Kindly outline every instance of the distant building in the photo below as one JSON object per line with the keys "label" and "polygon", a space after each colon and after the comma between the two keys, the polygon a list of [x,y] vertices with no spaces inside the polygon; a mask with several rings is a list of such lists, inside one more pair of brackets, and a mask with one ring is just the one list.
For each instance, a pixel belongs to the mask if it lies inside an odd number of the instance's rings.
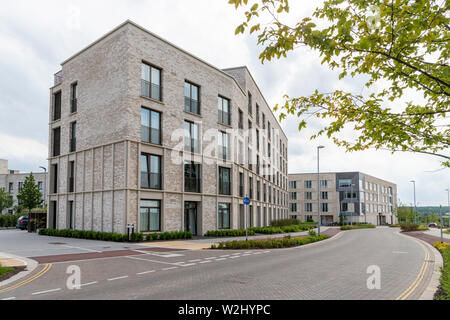
{"label": "distant building", "polygon": [[[5,209],[2,213],[1,211],[0,214],[13,213],[13,207],[20,204],[17,198],[19,191],[22,187],[25,180],[31,173],[22,173],[17,170],[12,170],[8,168],[8,160],[4,160],[0,159],[0,189],[3,189],[8,192],[13,196],[14,203],[12,208]],[[46,191],[47,173],[33,173],[36,182],[43,196],[44,206],[46,202]]]}
{"label": "distant building", "polygon": [[[359,172],[346,172],[342,173],[326,173],[320,174],[320,212],[322,225],[330,225],[342,221],[346,223],[361,223],[365,222],[377,225],[395,224],[398,220],[394,213],[397,206],[397,186],[393,183]],[[305,221],[318,221],[318,183],[317,174],[310,173],[302,174],[289,174],[289,206],[290,216]]]}

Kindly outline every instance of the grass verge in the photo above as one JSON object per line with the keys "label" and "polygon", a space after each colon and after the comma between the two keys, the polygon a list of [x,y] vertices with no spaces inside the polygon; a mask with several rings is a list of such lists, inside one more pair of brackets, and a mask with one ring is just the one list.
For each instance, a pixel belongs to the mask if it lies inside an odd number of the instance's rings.
{"label": "grass verge", "polygon": [[324,240],[330,237],[327,235],[322,235],[320,236],[312,236],[300,238],[294,238],[286,237],[283,239],[268,239],[258,240],[240,241],[236,241],[222,242],[217,245],[213,244],[210,249],[226,249],[230,250],[237,249],[266,249],[283,248],[296,247]]}

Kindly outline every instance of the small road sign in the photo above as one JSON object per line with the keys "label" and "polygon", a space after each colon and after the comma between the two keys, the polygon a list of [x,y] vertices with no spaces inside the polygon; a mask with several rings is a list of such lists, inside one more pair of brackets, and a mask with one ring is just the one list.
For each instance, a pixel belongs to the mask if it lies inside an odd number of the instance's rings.
{"label": "small road sign", "polygon": [[249,205],[251,201],[250,200],[248,197],[245,197],[243,201],[244,205]]}

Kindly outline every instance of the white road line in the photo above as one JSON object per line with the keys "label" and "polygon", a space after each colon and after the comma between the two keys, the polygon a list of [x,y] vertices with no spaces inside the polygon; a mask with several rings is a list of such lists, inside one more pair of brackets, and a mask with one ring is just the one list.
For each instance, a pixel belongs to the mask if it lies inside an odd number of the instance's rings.
{"label": "white road line", "polygon": [[231,256],[229,255],[223,255],[219,257],[224,258]]}
{"label": "white road line", "polygon": [[100,253],[103,251],[101,251],[90,249],[79,247],[74,246],[62,245],[62,247],[66,247],[69,248],[82,250],[92,252]]}
{"label": "white road line", "polygon": [[159,257],[168,258],[179,257],[184,256],[183,254],[169,253],[158,253],[146,251],[140,250],[133,250],[134,252],[141,253],[141,254],[155,256]]}
{"label": "white road line", "polygon": [[235,256],[243,254],[241,253],[236,253],[232,254],[232,256]]}
{"label": "white road line", "polygon": [[14,300],[17,298],[15,297],[11,297],[2,299],[0,300],[4,301]]}
{"label": "white road line", "polygon": [[218,257],[207,257],[209,258],[205,258],[205,260],[213,260],[217,258]]}
{"label": "white road line", "polygon": [[178,266],[180,262],[176,263],[172,263],[160,261],[147,259],[140,258],[129,256],[125,257],[127,258],[137,260],[149,262],[159,263],[162,264]]}
{"label": "white road line", "polygon": [[123,277],[119,277],[108,279],[108,281],[114,281],[124,279],[130,277],[128,276],[121,276]]}
{"label": "white road line", "polygon": [[142,275],[157,272],[154,270],[150,270],[152,271],[148,271],[135,274],[137,275]]}
{"label": "white road line", "polygon": [[261,255],[263,253],[261,252],[257,252],[252,254],[256,255]]}
{"label": "white road line", "polygon": [[210,263],[213,261],[207,260],[209,261],[204,261],[198,263],[202,264]]}
{"label": "white road line", "polygon": [[182,267],[187,267],[196,265],[196,263],[192,263],[190,264],[184,264],[180,266]]}
{"label": "white road line", "polygon": [[243,254],[242,257],[250,256],[252,254]]}
{"label": "white road line", "polygon": [[215,259],[215,261],[223,261],[227,259],[225,258],[217,258],[219,259]]}
{"label": "white road line", "polygon": [[187,262],[199,262],[202,260],[200,259],[196,259],[194,260],[190,260]]}
{"label": "white road line", "polygon": [[168,267],[170,268],[166,268],[162,269],[162,271],[166,271],[170,270],[177,269],[177,267]]}
{"label": "white road line", "polygon": [[38,292],[32,293],[32,295],[37,295],[49,293],[56,292],[61,290],[61,288],[56,289],[49,290]]}
{"label": "white road line", "polygon": [[230,257],[230,259],[233,259],[240,258],[240,256],[234,256]]}
{"label": "white road line", "polygon": [[85,283],[87,284],[81,284],[80,287],[83,287],[93,285],[98,283],[98,281],[94,281],[96,282]]}

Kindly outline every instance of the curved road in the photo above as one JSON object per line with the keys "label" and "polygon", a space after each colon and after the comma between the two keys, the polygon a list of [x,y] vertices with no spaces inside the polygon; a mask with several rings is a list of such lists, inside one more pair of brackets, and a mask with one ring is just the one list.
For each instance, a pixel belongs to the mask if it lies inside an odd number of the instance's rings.
{"label": "curved road", "polygon": [[[151,300],[162,299],[193,300],[290,299],[294,300],[307,299],[344,299],[359,300],[408,298],[417,300],[428,285],[433,264],[429,263],[427,270],[422,269],[424,262],[433,260],[434,256],[429,249],[412,238],[397,234],[398,229],[378,228],[374,229],[349,231],[341,233],[334,239],[309,246],[289,249],[256,251],[184,251],[166,254],[149,253],[136,256],[127,256],[41,265],[32,273],[42,272],[35,280],[19,286],[10,284],[0,288],[0,299],[147,299]],[[81,271],[81,290],[68,290],[66,284],[69,275],[66,273],[69,266],[79,266]],[[369,290],[367,286],[367,269],[371,266],[378,266],[381,271],[381,289]]]}

